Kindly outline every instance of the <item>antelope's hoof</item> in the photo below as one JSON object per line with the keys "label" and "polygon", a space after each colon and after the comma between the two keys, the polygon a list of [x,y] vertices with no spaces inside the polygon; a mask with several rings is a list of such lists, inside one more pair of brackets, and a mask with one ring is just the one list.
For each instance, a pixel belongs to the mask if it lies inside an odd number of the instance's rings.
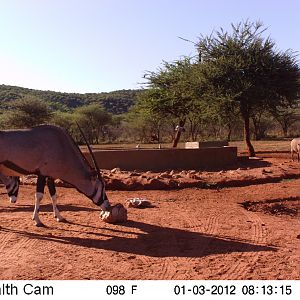
{"label": "antelope's hoof", "polygon": [[35,222],[35,226],[38,227],[47,227],[41,222]]}
{"label": "antelope's hoof", "polygon": [[66,219],[62,217],[55,217],[58,223],[59,222],[66,222]]}
{"label": "antelope's hoof", "polygon": [[15,204],[17,200],[17,197],[15,196],[11,196],[9,197],[10,203]]}

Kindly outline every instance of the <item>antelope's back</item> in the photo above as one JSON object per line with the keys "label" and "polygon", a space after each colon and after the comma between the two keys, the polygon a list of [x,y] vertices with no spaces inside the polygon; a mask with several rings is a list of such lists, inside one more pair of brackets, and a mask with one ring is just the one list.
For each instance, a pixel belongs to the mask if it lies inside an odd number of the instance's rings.
{"label": "antelope's back", "polygon": [[0,134],[0,163],[3,162],[8,161],[14,164],[30,173],[34,173],[38,170],[48,167],[54,163],[58,165],[72,159],[77,151],[71,138],[63,129],[52,125],[41,125],[28,129],[21,129],[1,131]]}
{"label": "antelope's back", "polygon": [[25,129],[6,130],[0,132],[0,155],[8,155],[12,153],[14,154],[18,153],[19,154],[24,153],[28,154],[32,154],[37,151],[45,147],[50,149],[54,146],[66,142],[67,136],[64,130],[58,127],[50,125],[41,125],[36,127]]}

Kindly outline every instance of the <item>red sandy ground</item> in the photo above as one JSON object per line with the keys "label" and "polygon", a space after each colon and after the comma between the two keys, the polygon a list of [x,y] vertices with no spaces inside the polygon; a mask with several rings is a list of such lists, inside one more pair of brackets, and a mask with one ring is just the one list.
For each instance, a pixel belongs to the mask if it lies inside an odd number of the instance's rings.
{"label": "red sandy ground", "polygon": [[[127,198],[138,197],[149,199],[154,207],[141,209],[128,208],[128,222],[116,225],[103,223],[99,217],[99,209],[88,199],[74,189],[58,187],[59,207],[67,222],[59,223],[54,220],[48,195],[43,201],[40,216],[46,227],[35,227],[31,219],[35,187],[31,185],[21,185],[18,202],[14,205],[9,203],[2,186],[0,198],[0,279],[190,279],[300,279],[300,218],[299,214],[300,202],[300,164],[283,157],[273,157],[258,161],[242,162],[228,170],[211,172],[166,172],[162,174],[123,172],[104,172],[109,186],[108,195],[112,203],[125,203]],[[151,188],[166,188],[168,183],[181,189],[153,190]],[[112,190],[120,185],[129,187],[127,191]]]}

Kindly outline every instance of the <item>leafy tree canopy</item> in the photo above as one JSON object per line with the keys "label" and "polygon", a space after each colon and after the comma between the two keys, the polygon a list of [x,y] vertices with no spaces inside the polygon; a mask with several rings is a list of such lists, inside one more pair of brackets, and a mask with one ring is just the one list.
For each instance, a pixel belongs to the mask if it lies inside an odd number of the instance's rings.
{"label": "leafy tree canopy", "polygon": [[197,48],[204,68],[211,99],[219,101],[236,101],[239,105],[239,110],[244,121],[245,138],[250,156],[255,156],[255,152],[250,140],[250,130],[249,119],[254,109],[258,107],[269,109],[273,109],[279,106],[285,107],[294,103],[299,96],[300,88],[300,70],[294,53],[288,50],[284,52],[277,50],[273,41],[269,38],[263,38],[264,29],[262,23],[258,22],[254,23],[248,21],[232,26],[231,34],[221,29],[208,36],[201,36],[197,44]]}
{"label": "leafy tree canopy", "polygon": [[45,102],[38,99],[32,96],[25,96],[24,98],[10,102],[10,106],[9,113],[4,114],[2,121],[2,125],[5,125],[5,127],[16,128],[26,128],[42,124],[48,122],[50,119],[52,114],[48,106]]}
{"label": "leafy tree canopy", "polygon": [[91,104],[89,105],[80,107],[75,110],[75,114],[76,122],[82,127],[84,131],[87,135],[90,143],[94,142],[99,143],[100,134],[104,135],[104,127],[112,122],[112,115],[104,110],[102,106],[98,104]]}
{"label": "leafy tree canopy", "polygon": [[149,81],[149,89],[145,91],[146,95],[144,98],[148,104],[148,107],[155,113],[159,113],[165,116],[172,116],[182,120],[186,118],[189,113],[194,101],[199,98],[200,84],[199,84],[201,76],[191,58],[187,57],[171,63],[165,62],[162,68],[161,68],[156,72],[148,72],[145,76]]}

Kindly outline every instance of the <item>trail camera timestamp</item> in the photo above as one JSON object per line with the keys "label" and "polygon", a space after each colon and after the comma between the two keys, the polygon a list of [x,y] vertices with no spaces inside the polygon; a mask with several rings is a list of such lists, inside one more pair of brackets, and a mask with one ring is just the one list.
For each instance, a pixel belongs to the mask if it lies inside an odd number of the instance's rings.
{"label": "trail camera timestamp", "polygon": [[278,295],[287,296],[292,295],[293,292],[292,285],[273,285],[269,284],[265,285],[238,285],[233,284],[229,285],[195,285],[191,286],[187,285],[175,285],[173,291],[175,295],[220,295],[218,296],[225,295],[235,295],[240,296],[245,295],[249,296],[254,295]]}

